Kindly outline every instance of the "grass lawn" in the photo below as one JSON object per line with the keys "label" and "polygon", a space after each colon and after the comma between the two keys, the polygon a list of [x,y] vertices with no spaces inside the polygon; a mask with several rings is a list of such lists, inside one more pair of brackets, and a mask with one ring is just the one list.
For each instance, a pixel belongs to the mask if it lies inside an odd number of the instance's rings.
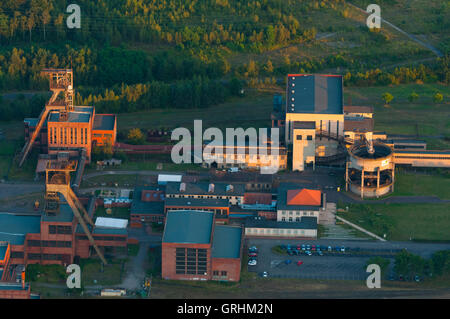
{"label": "grass lawn", "polygon": [[128,250],[128,255],[131,256],[137,256],[139,249],[139,244],[129,244],[127,248]]}
{"label": "grass lawn", "polygon": [[26,269],[26,275],[27,281],[39,283],[65,283],[67,276],[65,268],[61,265],[51,265],[29,264]]}
{"label": "grass lawn", "polygon": [[147,275],[149,276],[151,275],[156,279],[161,277],[161,257],[162,259],[161,252],[161,246],[156,246],[158,247],[150,247],[148,253],[148,267],[146,271]]}
{"label": "grass lawn", "polygon": [[104,207],[98,207],[95,212],[94,214],[94,218],[99,217],[107,217],[116,218],[129,219],[130,215],[130,212],[128,207],[111,207],[112,213],[107,215],[106,210]]}
{"label": "grass lawn", "polygon": [[435,174],[431,175],[427,175],[419,173],[414,174],[414,173],[401,172],[395,175],[395,184],[393,196],[436,196],[442,199],[450,200],[450,177],[443,175],[439,175]]}
{"label": "grass lawn", "polygon": [[[408,84],[389,87],[384,86],[376,87],[349,87],[345,88],[345,97],[344,101],[348,101],[351,96],[352,105],[370,105],[374,106],[375,131],[384,131],[389,134],[436,135],[450,135],[450,127],[448,119],[450,118],[450,87],[439,84]],[[395,97],[388,107],[385,107],[381,97],[384,92],[389,92]],[[444,95],[444,101],[440,104],[435,104],[432,99],[433,95],[438,91]],[[413,103],[409,103],[408,96],[414,91],[419,95],[419,99]],[[439,146],[437,141],[435,146]]]}
{"label": "grass lawn", "polygon": [[383,233],[387,233],[387,240],[403,241],[412,239],[415,240],[446,241],[450,241],[450,205],[446,204],[350,204],[349,207],[349,212],[337,213],[342,217],[382,237]]}
{"label": "grass lawn", "polygon": [[[82,286],[99,285],[111,285],[120,284],[122,280],[122,276],[124,265],[127,260],[121,259],[108,260],[108,265],[104,266],[103,271],[101,271],[101,261],[97,259],[81,259],[80,261]],[[96,283],[93,281],[96,280]]]}
{"label": "grass lawn", "polygon": [[[252,91],[246,97],[238,98],[234,98],[227,102],[222,104],[203,109],[160,109],[143,112],[118,114],[118,127],[122,130],[126,130],[137,127],[143,129],[148,129],[158,127],[185,127],[192,130],[194,124],[194,120],[203,120],[203,129],[214,126],[219,128],[234,127],[270,127],[270,115],[272,108],[272,94]],[[241,116],[245,113],[245,117]]]}

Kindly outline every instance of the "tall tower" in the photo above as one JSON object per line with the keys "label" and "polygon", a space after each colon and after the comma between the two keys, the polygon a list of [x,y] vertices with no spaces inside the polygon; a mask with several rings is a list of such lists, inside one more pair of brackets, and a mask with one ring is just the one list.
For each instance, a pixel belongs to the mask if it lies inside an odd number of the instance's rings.
{"label": "tall tower", "polygon": [[88,224],[94,229],[95,225],[84,207],[71,188],[70,183],[70,173],[76,170],[76,161],[69,161],[68,153],[64,158],[64,152],[58,160],[51,160],[47,163],[46,172],[46,182],[45,197],[46,201],[45,210],[45,214],[53,216],[59,213],[60,203],[59,204],[60,195],[64,196],[72,211],[80,224],[90,243],[94,248],[104,264],[107,264],[103,254],[97,246],[89,228]]}

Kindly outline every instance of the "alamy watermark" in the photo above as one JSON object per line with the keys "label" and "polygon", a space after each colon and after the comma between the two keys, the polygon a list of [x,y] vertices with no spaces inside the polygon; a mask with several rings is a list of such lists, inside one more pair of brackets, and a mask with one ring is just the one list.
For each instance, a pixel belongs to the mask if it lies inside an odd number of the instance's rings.
{"label": "alamy watermark", "polygon": [[75,264],[71,264],[67,266],[66,271],[66,272],[70,274],[66,280],[66,284],[69,289],[77,288],[81,288],[81,269],[79,265]]}
{"label": "alamy watermark", "polygon": [[371,264],[367,266],[366,271],[366,272],[370,273],[366,281],[366,284],[369,289],[377,288],[381,288],[381,269],[379,265],[377,264]]}
{"label": "alamy watermark", "polygon": [[68,13],[72,13],[67,17],[66,24],[69,29],[71,29],[75,28],[80,29],[81,27],[81,10],[79,5],[75,4],[71,4],[67,7],[66,12]]}
{"label": "alamy watermark", "polygon": [[[245,130],[242,128],[226,128],[224,144],[224,133],[218,128],[214,127],[208,128],[203,132],[202,120],[194,120],[194,135],[192,138],[191,131],[186,128],[177,128],[172,131],[171,139],[179,141],[172,149],[171,154],[172,161],[177,164],[186,163],[205,163],[212,166],[215,163],[219,165],[225,164],[249,166],[259,167],[261,174],[273,174],[279,171],[280,155],[279,128],[270,128],[270,134],[267,128],[248,128]],[[203,148],[203,141],[208,141]]]}
{"label": "alamy watermark", "polygon": [[366,12],[371,14],[367,17],[366,23],[368,28],[370,29],[377,28],[381,28],[381,9],[379,5],[375,4],[371,4],[367,6]]}

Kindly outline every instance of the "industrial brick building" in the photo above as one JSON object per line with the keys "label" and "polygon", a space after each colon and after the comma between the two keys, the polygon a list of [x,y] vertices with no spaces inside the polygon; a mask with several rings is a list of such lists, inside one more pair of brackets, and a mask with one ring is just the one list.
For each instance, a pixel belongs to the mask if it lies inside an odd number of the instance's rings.
{"label": "industrial brick building", "polygon": [[73,73],[71,69],[45,69],[41,72],[49,77],[50,90],[54,93],[38,118],[28,118],[24,120],[25,130],[25,139],[26,143],[22,152],[22,157],[20,165],[22,165],[28,153],[32,147],[38,148],[39,152],[43,154],[56,154],[62,151],[67,152],[72,156],[78,156],[81,150],[85,151],[88,164],[90,161],[92,148],[95,144],[100,146],[108,143],[114,146],[116,141],[117,129],[117,122],[116,115],[112,114],[96,114],[93,106],[74,106]]}
{"label": "industrial brick building", "polygon": [[[43,214],[40,216],[27,216],[10,214],[4,213],[0,214],[0,241],[8,243],[9,251],[9,255],[3,263],[4,269],[16,265],[24,265],[37,263],[42,264],[59,264],[64,265],[71,264],[74,260],[75,256],[82,258],[89,258],[92,254],[92,247],[89,242],[79,224],[70,207],[67,203],[61,202],[60,214],[54,216],[50,216]],[[107,228],[98,226],[94,228],[92,234],[97,245],[102,248],[109,247],[126,247],[128,236],[126,229],[120,228]],[[5,273],[5,280],[11,276]],[[93,208],[89,211],[92,217]]]}
{"label": "industrial brick building", "polygon": [[242,227],[216,225],[214,213],[202,211],[170,211],[167,215],[162,242],[162,278],[180,280],[205,280],[240,281],[240,272],[243,242],[242,237]]}

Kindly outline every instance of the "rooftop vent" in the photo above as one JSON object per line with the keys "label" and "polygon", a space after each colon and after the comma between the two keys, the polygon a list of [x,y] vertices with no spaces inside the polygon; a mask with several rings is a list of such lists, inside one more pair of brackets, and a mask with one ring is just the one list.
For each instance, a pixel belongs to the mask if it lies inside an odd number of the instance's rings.
{"label": "rooftop vent", "polygon": [[232,192],[234,190],[234,186],[230,184],[226,186],[226,191],[228,192]]}
{"label": "rooftop vent", "polygon": [[208,192],[211,193],[215,192],[214,191],[214,184],[212,183],[210,183],[208,188]]}
{"label": "rooftop vent", "polygon": [[186,183],[182,182],[181,184],[180,182],[179,191],[182,192],[186,191]]}

